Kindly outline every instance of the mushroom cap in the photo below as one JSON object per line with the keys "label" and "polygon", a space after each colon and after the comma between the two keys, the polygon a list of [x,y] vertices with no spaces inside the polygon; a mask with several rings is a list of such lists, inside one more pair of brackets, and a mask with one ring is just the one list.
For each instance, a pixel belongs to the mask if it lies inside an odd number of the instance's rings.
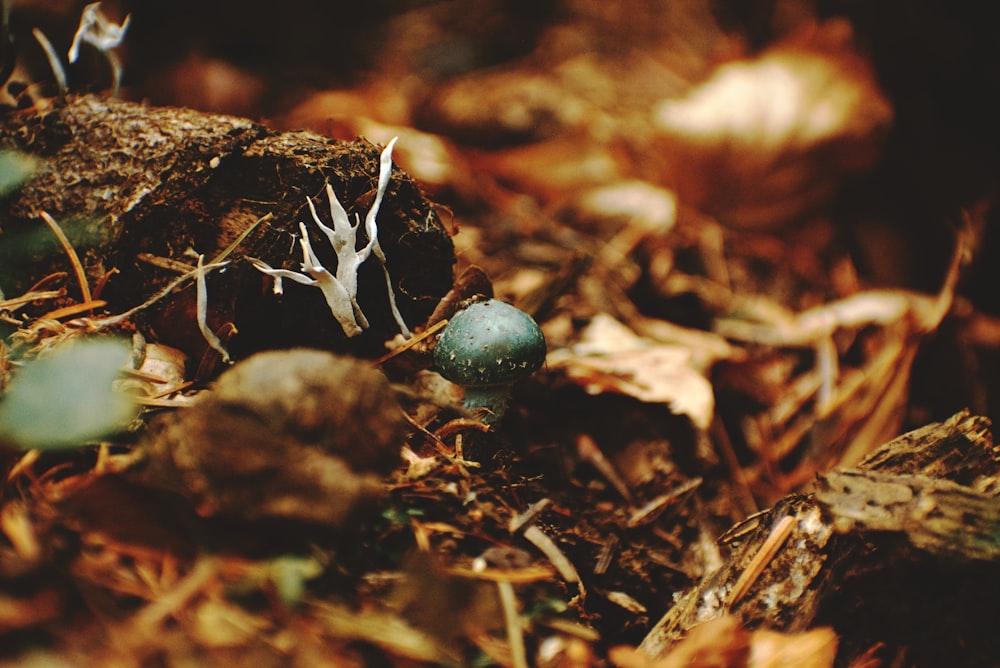
{"label": "mushroom cap", "polygon": [[495,299],[472,304],[455,315],[444,329],[434,351],[434,364],[439,373],[450,381],[466,387],[510,384],[536,371],[544,361],[547,350],[544,334],[533,318],[516,307]]}

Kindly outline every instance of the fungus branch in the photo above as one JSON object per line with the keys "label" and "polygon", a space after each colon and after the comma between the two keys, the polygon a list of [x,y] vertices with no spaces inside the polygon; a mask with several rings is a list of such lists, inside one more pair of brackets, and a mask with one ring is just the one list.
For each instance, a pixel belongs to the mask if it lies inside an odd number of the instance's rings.
{"label": "fungus branch", "polygon": [[72,44],[68,54],[69,62],[73,63],[77,60],[81,41],[90,44],[99,50],[107,60],[111,68],[113,80],[112,96],[117,98],[120,88],[122,73],[122,65],[120,57],[112,50],[120,46],[130,22],[131,15],[127,15],[121,24],[117,24],[109,20],[100,9],[100,2],[94,2],[85,6],[78,29],[74,36]]}
{"label": "fungus branch", "polygon": [[380,157],[380,167],[379,178],[375,200],[365,219],[365,228],[370,241],[372,251],[382,266],[387,285],[389,303],[393,315],[404,337],[409,339],[412,335],[399,312],[396,304],[390,276],[386,264],[386,258],[377,237],[377,226],[376,217],[389,180],[391,169],[391,151],[398,138],[393,137]]}
{"label": "fungus branch", "polygon": [[407,338],[411,335],[397,308],[385,256],[378,242],[377,215],[389,182],[392,164],[391,153],[397,139],[393,138],[381,153],[378,180],[375,201],[366,215],[364,228],[369,241],[362,247],[357,249],[357,236],[360,225],[358,216],[353,223],[328,182],[325,191],[329,200],[332,228],[322,222],[311,200],[306,198],[314,222],[327,239],[337,257],[337,269],[333,274],[321,264],[312,249],[305,224],[298,223],[301,234],[300,245],[303,252],[302,273],[281,269],[275,269],[260,260],[252,260],[254,267],[275,279],[274,288],[275,295],[283,292],[282,279],[286,278],[302,284],[317,287],[321,290],[332,313],[348,337],[356,336],[370,326],[357,301],[358,279],[357,273],[361,265],[373,254],[381,265],[386,278],[390,306],[393,315],[402,332]]}
{"label": "fungus branch", "polygon": [[[252,260],[254,266],[262,272],[274,278],[274,293],[280,295],[283,291],[282,279],[287,278],[304,285],[317,287],[321,290],[332,313],[349,338],[361,333],[363,329],[362,324],[357,321],[354,306],[354,299],[345,286],[319,262],[311,246],[305,224],[300,222],[299,226],[301,234],[300,243],[303,254],[301,267],[305,274],[283,269],[274,269],[259,260]],[[368,325],[367,320],[363,320],[364,326]]]}
{"label": "fungus branch", "polygon": [[196,270],[196,319],[199,330],[211,348],[218,352],[221,356],[223,363],[232,363],[231,356],[216,334],[209,327],[207,323],[207,311],[208,299],[206,273],[203,255],[199,255]]}

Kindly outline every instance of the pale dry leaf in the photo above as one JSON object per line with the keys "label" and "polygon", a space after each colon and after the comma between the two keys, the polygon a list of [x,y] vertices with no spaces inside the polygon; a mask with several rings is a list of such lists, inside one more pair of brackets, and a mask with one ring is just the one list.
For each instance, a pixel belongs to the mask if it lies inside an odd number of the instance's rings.
{"label": "pale dry leaf", "polygon": [[612,663],[620,668],[718,668],[740,666],[747,668],[829,668],[834,665],[838,641],[837,635],[831,628],[821,627],[798,633],[784,633],[767,630],[746,631],[736,616],[723,615],[692,627],[686,637],[661,656],[652,657],[636,649],[625,647],[615,647],[608,653]]}
{"label": "pale dry leaf", "polygon": [[605,145],[598,142],[581,142],[578,136],[570,134],[545,141],[524,145],[519,145],[482,155],[478,161],[478,166],[515,191],[528,193],[549,201],[556,201],[576,195],[580,191],[620,180],[627,168],[609,145]]}
{"label": "pale dry leaf", "polygon": [[190,633],[203,645],[214,648],[242,646],[268,628],[269,624],[266,620],[250,613],[242,608],[220,599],[210,598],[200,603],[195,609],[191,618]]}
{"label": "pale dry leaf", "polygon": [[762,629],[754,631],[751,636],[748,668],[783,668],[787,667],[806,668],[831,668],[834,664],[838,643],[837,634],[830,627],[821,627],[798,633],[781,633]]}
{"label": "pale dry leaf", "polygon": [[404,92],[397,87],[387,86],[372,82],[355,90],[334,90],[315,93],[289,112],[278,124],[287,129],[307,128],[323,135],[344,139],[364,137],[373,142],[385,145],[395,137],[400,139],[394,152],[394,161],[425,188],[436,190],[444,188],[462,189],[469,186],[470,172],[466,160],[445,137],[416,129],[410,116],[410,105]]}
{"label": "pale dry leaf", "polygon": [[749,635],[736,617],[725,615],[692,627],[686,637],[663,656],[651,657],[639,650],[623,647],[614,648],[609,654],[612,663],[620,668],[716,668],[746,666],[750,650]]}
{"label": "pale dry leaf", "polygon": [[676,198],[671,191],[647,182],[638,180],[623,180],[611,184],[598,187],[588,191],[581,197],[578,206],[580,215],[607,218],[623,218],[645,231],[664,234],[670,231],[676,222],[677,212]]}
{"label": "pale dry leaf", "polygon": [[607,314],[598,314],[583,331],[579,342],[567,348],[556,350],[547,359],[548,369],[562,371],[568,378],[592,394],[611,392],[627,395],[648,403],[665,403],[673,413],[687,416],[698,429],[707,430],[714,413],[714,396],[711,384],[700,369],[693,362],[692,350],[684,347],[657,343],[636,335],[624,325]]}
{"label": "pale dry leaf", "polygon": [[449,142],[442,137],[417,130],[404,125],[385,124],[364,116],[358,116],[353,119],[356,129],[354,136],[363,136],[377,143],[386,144],[394,137],[400,137],[400,147],[397,152],[396,160],[413,178],[420,182],[421,186],[435,188],[446,186],[452,186],[466,178],[468,169],[463,159]]}
{"label": "pale dry leaf", "polygon": [[771,48],[756,58],[722,64],[713,75],[683,98],[666,100],[653,109],[653,121],[667,164],[665,178],[677,189],[683,200],[737,227],[773,229],[801,217],[829,200],[843,177],[869,169],[876,161],[893,116],[892,106],[879,88],[869,62],[853,48],[850,30],[840,22],[829,22]]}
{"label": "pale dry leaf", "polygon": [[153,343],[145,345],[145,354],[139,371],[157,377],[163,381],[164,387],[178,386],[185,382],[185,368],[187,361],[187,356],[180,350],[161,344]]}
{"label": "pale dry leaf", "polygon": [[781,50],[776,50],[756,60],[735,62],[721,66],[713,77],[682,100],[664,103],[656,111],[656,120],[662,130],[683,135],[695,141],[726,143],[769,152],[784,150],[802,150],[845,134],[864,134],[871,124],[883,121],[884,107],[869,104],[870,93],[850,76],[839,62],[824,54]]}

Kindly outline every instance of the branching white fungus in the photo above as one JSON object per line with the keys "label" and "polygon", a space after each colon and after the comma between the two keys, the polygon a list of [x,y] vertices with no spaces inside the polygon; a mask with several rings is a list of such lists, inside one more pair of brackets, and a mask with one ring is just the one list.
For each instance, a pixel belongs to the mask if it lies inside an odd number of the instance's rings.
{"label": "branching white fungus", "polygon": [[385,274],[392,313],[403,334],[408,337],[410,333],[397,309],[384,254],[378,242],[377,216],[389,181],[392,166],[391,153],[397,138],[393,138],[381,153],[376,197],[365,218],[364,229],[369,241],[361,248],[357,249],[357,236],[361,221],[357,215],[353,225],[329,183],[326,187],[333,227],[328,227],[321,221],[311,200],[307,201],[313,220],[319,229],[327,238],[337,257],[337,268],[333,274],[321,264],[312,249],[305,224],[300,222],[300,244],[303,254],[302,273],[281,269],[275,269],[260,260],[252,260],[255,268],[274,278],[274,294],[282,294],[282,279],[286,278],[305,285],[314,286],[321,290],[332,313],[349,338],[359,334],[370,325],[357,301],[358,280],[357,273],[361,265],[372,255],[379,261]]}
{"label": "branching white fungus", "polygon": [[100,9],[100,2],[94,2],[85,6],[81,16],[81,20],[68,54],[69,63],[73,63],[77,60],[81,41],[90,44],[100,51],[108,61],[112,69],[113,83],[113,97],[117,97],[119,91],[122,74],[122,64],[114,49],[120,46],[130,22],[131,15],[127,15],[121,24],[117,24],[109,20]]}

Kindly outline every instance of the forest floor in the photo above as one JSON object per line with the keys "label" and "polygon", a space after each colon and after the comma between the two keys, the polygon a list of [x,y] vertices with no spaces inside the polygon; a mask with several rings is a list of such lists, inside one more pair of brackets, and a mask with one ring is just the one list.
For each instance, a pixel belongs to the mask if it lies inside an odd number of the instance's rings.
{"label": "forest floor", "polygon": [[[5,665],[506,666],[877,666],[988,665],[1000,662],[992,621],[1000,555],[1000,452],[989,431],[1000,404],[1000,302],[996,299],[995,128],[953,121],[938,98],[951,79],[899,75],[909,42],[888,55],[878,47],[880,16],[815,16],[806,1],[747,16],[723,3],[595,2],[397,2],[338,10],[292,0],[277,20],[187,3],[102,3],[112,22],[132,12],[118,55],[125,68],[119,101],[111,100],[108,62],[86,42],[61,93],[30,31],[40,26],[63,53],[79,19],[32,2],[10,16],[20,53],[0,123],[0,371],[0,658]],[[515,305],[539,324],[549,348],[542,367],[513,386],[504,415],[465,410],[462,389],[438,375],[433,350],[440,333],[468,303],[491,297]],[[357,308],[337,311],[303,240],[332,272],[357,258]],[[971,48],[950,76],[971,78],[1000,62],[990,49]],[[338,250],[333,191],[356,222],[347,253]],[[965,16],[948,38],[976,45],[976,22]],[[83,345],[108,338],[126,342],[125,351]],[[368,213],[379,208],[377,252]],[[41,253],[27,233],[53,238]]]}

